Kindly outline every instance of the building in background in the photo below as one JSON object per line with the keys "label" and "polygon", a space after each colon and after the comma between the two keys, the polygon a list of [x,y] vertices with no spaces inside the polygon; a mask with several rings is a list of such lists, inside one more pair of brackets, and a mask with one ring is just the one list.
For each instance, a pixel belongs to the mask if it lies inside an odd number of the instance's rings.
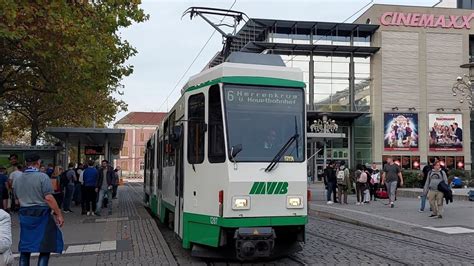
{"label": "building in background", "polygon": [[123,177],[143,177],[145,145],[147,141],[159,125],[163,118],[165,117],[166,113],[162,112],[131,112],[114,124],[114,128],[126,129],[125,137],[122,150],[120,152],[119,159],[114,160],[114,167],[120,166],[121,168]]}

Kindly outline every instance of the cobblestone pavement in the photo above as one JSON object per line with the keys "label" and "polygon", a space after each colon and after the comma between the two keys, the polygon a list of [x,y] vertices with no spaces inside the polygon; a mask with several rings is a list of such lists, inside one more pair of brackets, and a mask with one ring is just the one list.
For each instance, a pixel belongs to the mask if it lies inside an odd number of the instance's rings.
{"label": "cobblestone pavement", "polygon": [[[454,246],[440,238],[435,241],[417,236],[407,236],[368,228],[316,216],[314,211],[310,211],[309,222],[307,226],[306,241],[302,251],[291,256],[271,261],[248,263],[242,264],[235,261],[207,260],[191,257],[190,251],[182,248],[181,244],[172,231],[152,217],[142,205],[142,184],[136,183],[120,187],[118,204],[114,201],[114,216],[95,217],[95,224],[92,218],[79,215],[76,210],[74,216],[66,216],[69,221],[69,226],[75,228],[75,235],[66,229],[67,245],[84,242],[86,238],[92,238],[88,243],[112,239],[117,241],[117,250],[102,252],[85,252],[78,254],[70,254],[56,255],[51,258],[50,265],[184,265],[349,265],[403,265],[428,264],[472,265],[474,258],[471,247],[463,247],[462,242]],[[97,219],[105,219],[105,222],[97,223]]]}

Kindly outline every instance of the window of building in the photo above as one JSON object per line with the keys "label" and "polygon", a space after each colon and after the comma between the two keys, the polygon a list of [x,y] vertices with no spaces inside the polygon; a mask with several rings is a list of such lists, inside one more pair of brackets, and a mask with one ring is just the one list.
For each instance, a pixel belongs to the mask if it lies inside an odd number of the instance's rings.
{"label": "window of building", "polygon": [[129,154],[128,147],[123,147],[121,151],[121,156],[129,156]]}
{"label": "window of building", "polygon": [[219,85],[215,85],[210,88],[209,93],[209,130],[208,139],[209,151],[208,158],[211,163],[219,163],[225,161],[225,149],[224,138],[223,121],[221,104],[220,89]]}
{"label": "window of building", "polygon": [[120,166],[121,166],[121,170],[126,171],[128,171],[128,162],[126,161],[121,161]]}
{"label": "window of building", "polygon": [[428,161],[436,159],[440,161],[441,166],[444,167],[449,170],[454,169],[464,170],[464,157],[462,156],[428,156]]}
{"label": "window of building", "polygon": [[140,147],[140,153],[139,153],[141,157],[144,157],[145,153],[145,147]]}
{"label": "window of building", "polygon": [[145,169],[145,165],[143,161],[140,161],[140,170],[144,170]]}
{"label": "window of building", "polygon": [[474,35],[470,35],[469,38],[469,62],[474,62]]}
{"label": "window of building", "polygon": [[144,141],[145,139],[145,135],[143,131],[141,132],[140,133],[140,141]]}
{"label": "window of building", "polygon": [[457,0],[457,8],[466,9],[474,9],[474,0]]}
{"label": "window of building", "polygon": [[204,146],[205,140],[204,136],[205,132],[205,97],[203,93],[190,96],[188,100],[188,162],[191,164],[198,164],[203,162],[204,158]]}
{"label": "window of building", "polygon": [[382,159],[383,159],[383,165],[387,164],[386,163],[387,158],[391,157],[393,159],[394,163],[398,165],[404,170],[420,170],[420,165],[421,167],[420,160],[420,156],[399,155],[384,155]]}
{"label": "window of building", "polygon": [[124,140],[124,141],[128,141],[128,131],[125,131]]}

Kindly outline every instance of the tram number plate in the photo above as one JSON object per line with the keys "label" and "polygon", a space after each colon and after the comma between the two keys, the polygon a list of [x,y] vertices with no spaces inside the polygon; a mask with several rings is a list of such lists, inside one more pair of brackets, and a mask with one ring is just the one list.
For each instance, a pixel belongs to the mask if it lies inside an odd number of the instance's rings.
{"label": "tram number plate", "polygon": [[218,222],[218,217],[210,217],[210,224],[216,225]]}

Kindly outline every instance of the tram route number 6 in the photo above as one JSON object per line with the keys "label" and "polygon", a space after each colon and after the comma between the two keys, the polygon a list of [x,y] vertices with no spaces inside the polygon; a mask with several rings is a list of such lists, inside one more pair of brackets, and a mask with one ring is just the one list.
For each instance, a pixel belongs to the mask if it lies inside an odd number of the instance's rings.
{"label": "tram route number 6", "polygon": [[218,222],[218,217],[210,217],[210,224],[216,225]]}

